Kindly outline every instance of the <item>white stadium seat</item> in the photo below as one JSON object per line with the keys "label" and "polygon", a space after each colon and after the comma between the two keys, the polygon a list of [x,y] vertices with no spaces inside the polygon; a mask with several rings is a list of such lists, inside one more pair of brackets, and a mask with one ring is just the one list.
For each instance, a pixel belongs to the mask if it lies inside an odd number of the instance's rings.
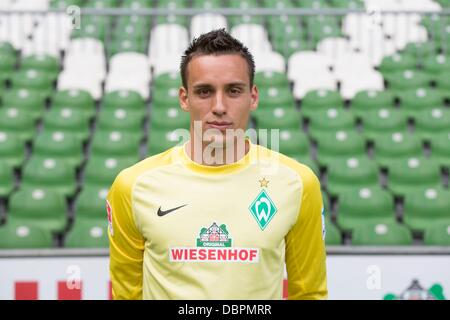
{"label": "white stadium seat", "polygon": [[57,86],[57,90],[69,90],[73,89],[78,90],[85,90],[89,92],[95,100],[99,100],[102,96],[102,85],[94,78],[92,78],[92,71],[80,69],[78,70],[71,70],[70,72],[64,71],[59,74]]}
{"label": "white stadium seat", "polygon": [[269,52],[261,52],[263,53],[256,52],[254,53],[255,67],[256,72],[262,71],[266,71],[279,72],[284,73],[286,68],[285,64],[285,60],[283,56],[279,53],[273,51]]}
{"label": "white stadium seat", "polygon": [[373,70],[359,73],[347,74],[343,79],[341,83],[341,94],[344,99],[352,99],[359,91],[366,90],[377,90],[381,91],[384,90],[384,83],[383,76],[377,71]]}
{"label": "white stadium seat", "polygon": [[337,90],[337,84],[334,77],[332,73],[328,70],[315,72],[311,70],[310,71],[299,74],[294,82],[293,94],[296,99],[302,99],[309,91],[323,89],[333,90]]}
{"label": "white stadium seat", "polygon": [[301,51],[295,53],[291,55],[288,61],[288,79],[295,81],[299,77],[303,77],[303,73],[311,73],[316,72],[324,74],[328,71],[331,64],[331,60],[326,56],[320,53],[312,51]]}
{"label": "white stadium seat", "polygon": [[190,29],[191,39],[192,40],[202,34],[208,32],[212,30],[219,29],[223,28],[227,30],[228,26],[227,21],[225,16],[218,14],[204,13],[206,14],[198,14],[192,17]]}

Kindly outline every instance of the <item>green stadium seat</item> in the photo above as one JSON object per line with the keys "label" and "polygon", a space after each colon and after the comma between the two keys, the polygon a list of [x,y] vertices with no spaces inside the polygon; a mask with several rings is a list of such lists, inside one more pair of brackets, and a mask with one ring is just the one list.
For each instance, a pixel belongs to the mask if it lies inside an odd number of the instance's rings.
{"label": "green stadium seat", "polygon": [[408,43],[406,46],[402,51],[403,53],[414,57],[418,59],[418,61],[422,61],[425,57],[433,56],[437,54],[438,44],[433,41],[428,41],[430,42],[426,42]]}
{"label": "green stadium seat", "polygon": [[105,220],[106,215],[105,207],[105,203],[108,191],[108,188],[95,186],[85,186],[80,193],[77,198],[75,208],[75,216],[78,218],[97,220]]}
{"label": "green stadium seat", "polygon": [[91,21],[85,17],[80,25],[80,29],[74,29],[72,33],[71,34],[71,39],[84,38],[93,38],[98,40],[103,41],[106,39],[106,30],[107,26],[102,23],[97,21]]}
{"label": "green stadium seat", "polygon": [[179,87],[165,87],[167,88],[156,89],[153,91],[152,104],[153,110],[158,109],[179,108],[180,104],[178,95]]}
{"label": "green stadium seat", "polygon": [[434,162],[422,157],[411,157],[413,158],[399,159],[394,159],[389,163],[387,164],[388,174],[388,187],[394,195],[403,196],[411,190],[428,187],[429,188],[438,188],[442,185],[441,178],[441,174],[439,166]]}
{"label": "green stadium seat", "polygon": [[9,195],[13,190],[15,186],[14,176],[13,171],[10,165],[9,165],[2,159],[0,162],[0,198],[4,198],[9,196]]}
{"label": "green stadium seat", "polygon": [[16,53],[16,52],[13,45],[11,43],[7,42],[0,41],[0,54],[13,55],[17,54]]}
{"label": "green stadium seat", "polygon": [[0,79],[3,83],[11,77],[13,73],[16,66],[17,60],[17,59],[14,53],[0,52]]}
{"label": "green stadium seat", "polygon": [[181,77],[179,73],[177,72],[171,72],[169,73],[164,73],[155,77],[154,82],[153,80],[153,85],[155,88],[155,90],[162,90],[172,88],[179,88],[182,84]]}
{"label": "green stadium seat", "polygon": [[40,187],[57,192],[67,197],[71,197],[75,194],[77,187],[75,172],[65,161],[55,158],[43,158],[32,156],[28,162],[24,166],[21,185],[23,187],[27,187],[36,189]]}
{"label": "green stadium seat", "polygon": [[94,117],[96,111],[95,108],[95,102],[89,92],[82,90],[64,90],[55,92],[52,98],[52,104],[53,108],[59,109],[66,108],[71,108],[82,111],[85,115],[86,118],[90,118]]}
{"label": "green stadium seat", "polygon": [[265,71],[265,72],[259,71],[261,72],[256,72],[254,82],[258,87],[258,88],[277,87],[281,88],[285,87],[289,87],[289,81],[285,73]]}
{"label": "green stadium seat", "polygon": [[432,75],[437,75],[442,73],[446,73],[450,72],[450,58],[444,55],[437,55],[429,57],[424,61],[423,66],[424,71]]}
{"label": "green stadium seat", "polygon": [[207,9],[216,8],[220,8],[223,6],[221,0],[193,0],[193,3],[192,1],[193,8],[202,8]]}
{"label": "green stadium seat", "polygon": [[66,228],[67,220],[67,212],[65,200],[61,193],[55,191],[37,188],[36,189],[22,188],[18,191],[11,195],[9,205],[8,223],[25,224],[34,224],[50,232],[60,233]]}
{"label": "green stadium seat", "polygon": [[71,5],[82,6],[83,0],[51,0],[50,3],[50,8],[55,9],[65,9],[69,6]]}
{"label": "green stadium seat", "polygon": [[352,130],[355,126],[355,119],[352,113],[342,108],[329,108],[319,110],[312,115],[311,115],[309,124],[308,129],[309,133],[313,136],[322,132],[335,132],[341,130]]}
{"label": "green stadium seat", "polygon": [[391,194],[380,187],[370,187],[372,188],[351,189],[347,192],[340,194],[338,200],[338,210],[336,220],[337,223],[340,228],[345,231],[351,231],[359,226],[371,223],[381,223],[388,224],[396,222],[395,213],[394,200]]}
{"label": "green stadium seat", "polygon": [[74,224],[71,229],[68,233],[65,240],[65,248],[109,248],[109,242],[107,230],[107,221],[105,217],[103,220],[97,220],[83,219],[77,218]]}
{"label": "green stadium seat", "polygon": [[131,161],[139,158],[140,137],[124,131],[100,131],[95,133],[91,145],[91,158],[106,158],[110,157],[130,159]]}
{"label": "green stadium seat", "polygon": [[15,137],[20,141],[20,144],[24,145],[25,142],[32,139],[36,131],[35,125],[35,121],[25,110],[12,107],[2,107],[0,110],[0,127],[2,132]]}
{"label": "green stadium seat", "polygon": [[358,117],[362,117],[368,111],[373,110],[386,109],[390,109],[394,106],[395,97],[392,92],[387,90],[383,91],[369,90],[365,90],[357,93],[351,102],[351,109]]}
{"label": "green stadium seat", "polygon": [[54,78],[50,76],[46,73],[35,69],[26,69],[14,73],[11,78],[12,83],[12,87],[18,89],[22,88],[26,88],[34,91],[42,95],[47,99],[52,91],[53,87]]}
{"label": "green stadium seat", "polygon": [[147,151],[148,155],[155,155],[165,151],[177,145],[184,143],[186,138],[189,138],[190,135],[184,136],[182,131],[177,130],[150,130],[148,138],[149,139],[148,144],[148,149]]}
{"label": "green stadium seat", "polygon": [[276,109],[256,109],[252,114],[254,117],[258,128],[271,129],[290,129],[295,130],[300,128],[301,120],[300,113],[295,109],[274,108]]}
{"label": "green stadium seat", "polygon": [[342,98],[338,91],[322,90],[315,90],[307,93],[302,100],[301,107],[302,116],[308,119],[314,116],[314,114],[320,110],[326,110],[332,108],[341,109],[344,103]]}
{"label": "green stadium seat", "polygon": [[172,130],[180,128],[189,129],[190,125],[190,114],[179,108],[158,109],[154,109],[151,114],[151,122],[150,120],[152,130]]}
{"label": "green stadium seat", "polygon": [[82,144],[76,134],[58,131],[54,131],[46,130],[38,135],[34,143],[33,152],[33,157],[44,159],[45,158],[52,158],[66,163],[69,168],[69,170],[75,172],[75,169],[80,167],[84,159]]}
{"label": "green stadium seat", "polygon": [[406,70],[416,69],[417,64],[416,60],[413,56],[406,54],[398,54],[398,53],[391,56],[385,57],[382,61],[379,67],[380,72],[386,77],[386,76],[396,72],[402,72]]}
{"label": "green stadium seat", "polygon": [[447,93],[446,98],[450,98],[448,96],[448,91],[450,91],[450,78],[448,74],[449,73],[442,73],[438,75],[434,78],[437,88],[443,91],[445,95],[445,93]]}
{"label": "green stadium seat", "polygon": [[450,130],[446,131],[448,132],[435,134],[431,140],[431,149],[432,159],[439,164],[450,169]]}
{"label": "green stadium seat", "polygon": [[295,107],[295,101],[291,91],[288,86],[284,87],[278,87],[270,86],[272,87],[260,88],[259,93],[259,103],[258,107],[262,110],[266,109],[283,108],[287,109]]}
{"label": "green stadium seat", "polygon": [[124,109],[106,109],[101,111],[98,119],[96,128],[97,132],[104,131],[108,132],[116,130],[124,132],[125,130],[128,134],[133,135],[133,138],[138,140],[142,139],[143,133],[143,127],[144,121],[143,117],[137,114],[128,111]]}
{"label": "green stadium seat", "polygon": [[382,108],[384,109],[373,110],[371,109],[364,113],[361,113],[361,118],[363,125],[363,134],[365,138],[369,141],[374,141],[380,135],[388,134],[392,134],[399,131],[402,132],[406,132],[408,129],[408,120],[405,114],[399,110],[390,108]]}
{"label": "green stadium seat", "polygon": [[6,165],[11,168],[16,167],[14,168],[20,167],[23,163],[25,159],[25,148],[24,144],[20,138],[13,133],[2,131],[0,131],[0,162]]}
{"label": "green stadium seat", "polygon": [[56,80],[57,76],[59,72],[60,68],[59,62],[57,58],[47,55],[31,55],[21,59],[20,64],[22,70],[35,69],[45,73],[51,80]]}
{"label": "green stadium seat", "polygon": [[91,187],[100,188],[109,188],[120,171],[136,163],[139,159],[134,160],[136,161],[130,161],[130,159],[109,157],[110,158],[93,158],[89,159],[84,171],[84,181],[83,188]]}
{"label": "green stadium seat", "polygon": [[307,16],[305,19],[308,35],[307,34],[308,39],[311,39],[314,43],[318,43],[322,39],[330,37],[339,37],[344,36],[339,25],[339,18],[335,16]]}
{"label": "green stadium seat", "polygon": [[131,112],[144,117],[146,113],[146,105],[144,100],[138,92],[126,90],[119,90],[108,93],[104,95],[102,100],[103,110],[112,109],[123,109],[131,113]]}
{"label": "green stadium seat", "polygon": [[425,229],[424,234],[424,245],[448,246],[450,246],[450,218],[448,221],[432,223]]}
{"label": "green stadium seat", "polygon": [[342,243],[342,236],[337,226],[328,219],[325,220],[326,228],[326,232],[325,241],[326,245],[341,245]]}
{"label": "green stadium seat", "polygon": [[428,74],[422,71],[417,71],[413,69],[407,69],[405,70],[397,71],[385,76],[385,78],[387,81],[390,89],[395,92],[399,90],[403,90],[412,89],[420,87],[426,87],[430,86],[431,78]]}
{"label": "green stadium seat", "polygon": [[439,133],[445,133],[449,131],[450,127],[450,110],[446,108],[428,108],[418,113],[415,119],[415,123],[416,133],[421,136],[423,140],[432,142],[432,137]]}
{"label": "green stadium seat", "polygon": [[298,130],[279,130],[279,139],[275,139],[275,142],[279,143],[278,150],[273,143],[274,138],[271,133],[263,134],[259,134],[259,144],[263,146],[281,153],[291,157],[299,157],[301,158],[310,157],[310,145],[308,137],[303,131],[296,129]]}
{"label": "green stadium seat", "polygon": [[10,89],[4,94],[3,99],[3,105],[12,107],[26,111],[27,114],[35,120],[41,118],[43,114],[45,105],[45,97],[40,92],[35,90],[21,89]]}
{"label": "green stadium seat", "polygon": [[344,159],[337,159],[329,164],[327,171],[327,187],[328,193],[332,196],[338,197],[339,195],[355,188],[360,189],[367,187],[375,187],[379,185],[378,178],[378,167],[374,161],[365,156],[360,157],[356,157]]}
{"label": "green stadium seat", "polygon": [[0,249],[26,249],[49,248],[53,247],[53,241],[51,233],[47,230],[33,224],[25,222],[23,224],[13,223],[8,222],[6,225],[0,226]]}
{"label": "green stadium seat", "polygon": [[388,246],[395,245],[399,246],[404,245],[408,246],[413,244],[413,238],[409,229],[404,225],[397,223],[378,223],[374,223],[362,224],[355,227],[352,233],[352,245],[379,246]]}
{"label": "green stadium seat", "polygon": [[363,1],[359,0],[331,0],[331,4],[334,8],[351,9],[364,9],[365,7],[365,5]]}
{"label": "green stadium seat", "polygon": [[405,195],[404,200],[404,209],[403,222],[413,230],[422,232],[434,224],[445,223],[450,219],[450,193],[448,189],[438,188],[422,188],[420,189],[412,190]]}
{"label": "green stadium seat", "polygon": [[401,158],[403,159],[413,157],[420,157],[424,154],[422,143],[419,136],[404,131],[402,132],[386,133],[382,133],[374,137],[374,151],[375,159],[382,168],[387,167],[392,160]]}
{"label": "green stadium seat", "polygon": [[320,170],[317,164],[317,163],[310,157],[309,152],[309,150],[307,154],[299,154],[291,156],[292,158],[298,162],[307,166],[318,176],[320,176]]}
{"label": "green stadium seat", "polygon": [[90,130],[89,120],[84,111],[80,110],[79,108],[69,107],[62,107],[60,108],[53,108],[47,112],[44,116],[43,121],[43,126],[45,131],[59,131],[69,135],[75,135],[80,142],[85,142],[89,138]]}
{"label": "green stadium seat", "polygon": [[362,156],[366,155],[366,144],[362,136],[355,130],[342,130],[334,132],[318,132],[312,137],[317,145],[317,156],[319,164],[323,167],[328,167],[329,164],[339,158],[345,158]]}

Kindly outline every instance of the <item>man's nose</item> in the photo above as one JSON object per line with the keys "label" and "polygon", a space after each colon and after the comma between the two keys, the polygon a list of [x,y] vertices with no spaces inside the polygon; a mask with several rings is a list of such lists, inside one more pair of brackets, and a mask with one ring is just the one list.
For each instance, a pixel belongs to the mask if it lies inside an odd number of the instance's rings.
{"label": "man's nose", "polygon": [[212,112],[216,115],[222,115],[226,114],[226,104],[224,94],[220,92],[217,92],[217,93],[214,100],[213,101]]}

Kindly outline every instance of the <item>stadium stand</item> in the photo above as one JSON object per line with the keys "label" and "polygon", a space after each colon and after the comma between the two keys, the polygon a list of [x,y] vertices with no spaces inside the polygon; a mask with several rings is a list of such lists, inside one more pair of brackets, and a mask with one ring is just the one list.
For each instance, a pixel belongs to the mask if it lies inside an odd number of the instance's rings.
{"label": "stadium stand", "polygon": [[[255,55],[257,84],[260,91],[260,106],[253,114],[250,125],[257,129],[280,129],[280,151],[310,166],[321,179],[325,204],[328,245],[446,245],[450,245],[450,200],[449,181],[450,159],[450,17],[438,14],[450,5],[448,0],[407,0],[387,1],[365,0],[192,0],[2,0],[0,10],[10,10],[15,13],[0,16],[0,211],[0,248],[44,248],[55,247],[88,248],[108,246],[104,200],[114,178],[120,170],[146,157],[163,151],[179,142],[180,134],[176,129],[189,127],[189,116],[179,108],[178,91],[181,81],[178,73],[180,57],[191,39],[214,28],[225,28],[246,44]],[[70,4],[83,8],[162,9],[193,8],[206,10],[191,16],[82,14],[78,29],[64,11]],[[339,15],[227,15],[207,12],[212,8],[248,9],[259,7],[281,9],[297,8],[366,10],[365,14],[351,12]],[[370,14],[374,10],[389,10],[396,14]],[[258,143],[271,147],[271,142],[262,137]],[[18,14],[22,10],[31,10],[37,13]],[[47,12],[59,8],[62,12]]]}

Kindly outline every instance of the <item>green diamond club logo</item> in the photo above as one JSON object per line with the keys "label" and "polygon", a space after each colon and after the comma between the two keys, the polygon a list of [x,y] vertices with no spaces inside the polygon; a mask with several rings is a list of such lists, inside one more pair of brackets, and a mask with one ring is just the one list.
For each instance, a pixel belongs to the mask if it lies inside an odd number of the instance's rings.
{"label": "green diamond club logo", "polygon": [[249,209],[253,216],[256,220],[261,230],[264,230],[277,212],[277,209],[275,205],[268,195],[265,190],[262,190],[257,197],[250,206]]}
{"label": "green diamond club logo", "polygon": [[225,224],[221,224],[219,227],[215,222],[208,228],[202,228],[199,235],[199,238],[197,238],[197,247],[231,247],[232,240],[227,229]]}

